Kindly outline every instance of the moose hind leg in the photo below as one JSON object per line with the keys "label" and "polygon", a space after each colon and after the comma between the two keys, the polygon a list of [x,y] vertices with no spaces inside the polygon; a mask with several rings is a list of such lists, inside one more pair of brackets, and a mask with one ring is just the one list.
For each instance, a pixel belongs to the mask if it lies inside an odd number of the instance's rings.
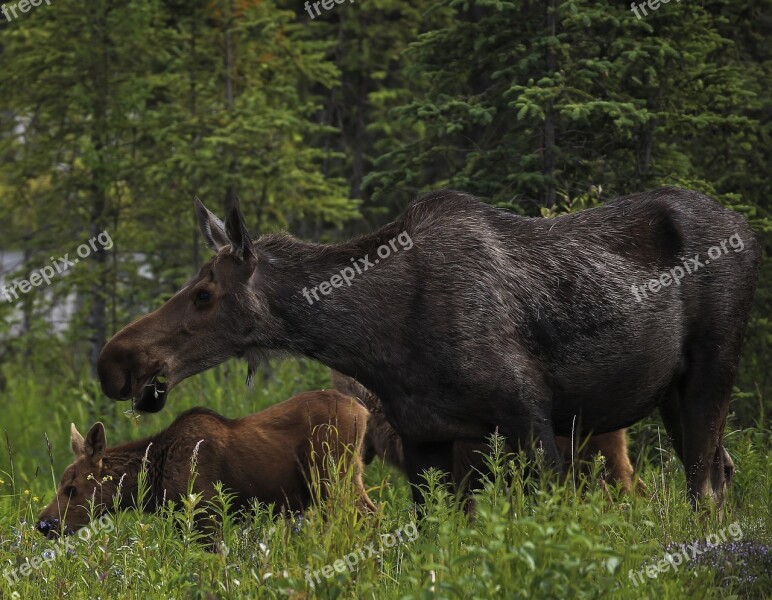
{"label": "moose hind leg", "polygon": [[674,388],[668,393],[659,406],[659,412],[669,438],[676,454],[683,464],[685,464],[684,451],[684,444],[681,421],[682,415],[678,390]]}
{"label": "moose hind leg", "polygon": [[[532,462],[529,471],[538,466],[543,466],[550,471],[557,472],[563,475],[565,470],[565,464],[557,443],[551,419],[546,416],[547,410],[542,410],[527,414],[510,414],[498,420],[499,431],[504,437],[510,447],[516,450],[523,450]],[[542,453],[542,465],[536,465],[534,459]]]}
{"label": "moose hind leg", "polygon": [[723,431],[727,415],[734,373],[734,363],[729,360],[721,361],[721,350],[718,344],[705,344],[702,348],[698,347],[693,350],[689,367],[681,386],[680,406],[684,465],[686,472],[688,493],[695,509],[703,498],[712,498],[720,512],[723,505],[728,479],[733,471],[733,465],[723,446]]}
{"label": "moose hind leg", "polygon": [[403,445],[405,464],[414,502],[419,506],[423,504],[423,496],[419,486],[424,483],[423,473],[433,467],[443,473],[443,483],[450,483],[450,475],[453,471],[453,441],[422,443],[417,443],[404,438]]}

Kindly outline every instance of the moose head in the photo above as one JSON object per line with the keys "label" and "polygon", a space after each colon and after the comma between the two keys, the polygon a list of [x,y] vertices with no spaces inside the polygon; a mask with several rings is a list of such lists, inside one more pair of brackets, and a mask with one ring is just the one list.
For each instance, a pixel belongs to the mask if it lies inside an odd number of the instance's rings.
{"label": "moose head", "polygon": [[111,475],[105,475],[103,461],[106,450],[105,430],[103,424],[99,422],[92,426],[84,438],[78,431],[75,425],[71,424],[71,445],[75,461],[67,467],[62,476],[54,498],[38,517],[37,527],[39,532],[53,539],[64,533],[70,534],[89,524],[91,512],[91,501],[96,514],[101,514],[117,492],[118,481]]}
{"label": "moose head", "polygon": [[216,254],[171,298],[157,310],[140,318],[117,333],[102,350],[98,364],[98,371],[103,390],[108,397],[123,400],[134,399],[135,408],[145,412],[156,412],[162,409],[170,389],[183,379],[221,363],[234,356],[243,356],[257,343],[261,342],[260,332],[270,331],[271,318],[254,280],[259,277],[257,256],[237,202],[232,205],[224,224],[197,199],[195,207],[199,225],[207,244]]}

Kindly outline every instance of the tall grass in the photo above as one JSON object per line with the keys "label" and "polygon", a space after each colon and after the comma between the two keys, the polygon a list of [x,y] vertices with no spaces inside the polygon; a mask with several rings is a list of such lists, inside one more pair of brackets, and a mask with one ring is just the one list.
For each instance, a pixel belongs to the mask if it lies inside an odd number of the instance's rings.
{"label": "tall grass", "polygon": [[[691,511],[686,500],[683,470],[654,420],[632,428],[632,458],[651,495],[629,498],[612,489],[611,500],[596,482],[598,474],[562,484],[554,480],[523,480],[521,458],[502,455],[501,444],[494,438],[489,459],[492,475],[475,498],[475,516],[470,520],[432,472],[423,486],[427,503],[423,518],[418,523],[404,477],[377,461],[366,469],[368,492],[380,510],[373,516],[363,516],[356,510],[353,492],[345,477],[329,483],[329,501],[308,511],[302,519],[274,518],[261,506],[241,520],[227,515],[228,495],[224,491],[216,500],[221,541],[216,552],[208,552],[193,525],[204,506],[193,493],[154,515],[124,510],[113,515],[114,529],[97,531],[87,539],[73,538],[72,547],[13,583],[2,575],[45,553],[50,558],[57,542],[45,540],[33,528],[36,516],[53,495],[60,474],[70,461],[69,424],[73,420],[82,431],[98,419],[106,424],[108,444],[149,435],[168,425],[181,410],[204,404],[232,418],[251,413],[303,390],[329,387],[326,369],[308,361],[277,362],[271,378],[257,377],[253,390],[244,385],[245,368],[234,363],[187,380],[174,391],[165,410],[155,415],[125,415],[126,405],[103,400],[92,384],[56,387],[41,378],[6,371],[2,426],[10,443],[0,462],[0,598],[233,598],[237,597],[404,598],[762,598],[772,596],[772,560],[760,544],[771,544],[772,492],[770,430],[763,426],[736,432],[728,427],[727,446],[738,467],[724,520]],[[669,544],[692,543],[726,528],[731,522],[740,525],[743,540],[759,543],[757,554],[714,550],[717,560],[709,565],[696,560],[635,583],[629,575],[662,558]],[[417,523],[414,539],[403,534]]]}

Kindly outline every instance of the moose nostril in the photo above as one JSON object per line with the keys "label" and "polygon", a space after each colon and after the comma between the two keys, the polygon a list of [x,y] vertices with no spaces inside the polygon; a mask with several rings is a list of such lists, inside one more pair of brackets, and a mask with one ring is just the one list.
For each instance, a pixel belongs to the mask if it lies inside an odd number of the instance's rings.
{"label": "moose nostril", "polygon": [[125,378],[125,382],[123,386],[120,391],[120,398],[125,399],[130,398],[132,391],[132,375],[130,370],[124,370]]}
{"label": "moose nostril", "polygon": [[38,522],[37,528],[39,532],[45,535],[47,535],[50,531],[52,526],[50,522],[42,520]]}
{"label": "moose nostril", "polygon": [[97,364],[97,371],[102,389],[107,397],[117,400],[125,400],[131,397],[133,385],[133,380],[130,358],[120,346],[114,348],[114,338],[101,351]]}

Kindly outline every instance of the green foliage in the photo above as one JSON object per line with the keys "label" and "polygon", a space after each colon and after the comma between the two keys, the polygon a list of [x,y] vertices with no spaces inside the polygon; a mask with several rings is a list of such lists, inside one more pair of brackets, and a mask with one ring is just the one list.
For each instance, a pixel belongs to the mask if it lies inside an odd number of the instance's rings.
{"label": "green foliage", "polygon": [[601,184],[609,197],[684,179],[703,179],[703,185],[713,185],[719,193],[750,189],[735,176],[760,153],[757,145],[767,136],[768,124],[758,118],[770,80],[769,64],[761,62],[750,73],[717,8],[675,3],[641,20],[632,17],[628,4],[566,0],[555,2],[477,0],[468,3],[449,0],[446,4],[457,9],[458,18],[450,26],[423,34],[408,50],[413,60],[407,68],[414,78],[428,81],[428,89],[394,111],[397,118],[424,133],[383,157],[368,180],[380,197],[392,193],[393,188],[413,190],[447,186],[470,191],[497,203],[506,203],[532,213],[529,203],[553,204],[550,191],[572,195]]}
{"label": "green foliage", "polygon": [[[259,231],[285,228],[295,224],[338,225],[358,215],[357,203],[346,196],[342,179],[322,172],[322,163],[333,155],[318,143],[331,128],[318,122],[319,98],[317,91],[337,85],[338,69],[325,55],[329,42],[310,40],[291,12],[279,9],[274,2],[216,2],[177,7],[161,2],[124,2],[101,0],[43,5],[6,28],[2,37],[0,96],[0,205],[4,209],[2,249],[24,251],[24,261],[14,278],[48,263],[48,256],[62,256],[101,231],[108,230],[116,245],[106,252],[96,253],[43,293],[27,293],[18,302],[20,315],[6,305],[0,309],[26,333],[33,334],[34,319],[49,317],[58,304],[75,301],[71,344],[76,344],[93,368],[96,354],[110,332],[185,281],[203,259],[192,210],[194,196],[200,196],[221,215],[224,194],[242,195],[245,212]],[[36,336],[27,335],[25,351],[30,352]],[[142,265],[154,275],[154,283],[139,271]]]}
{"label": "green foliage", "polygon": [[[302,520],[271,517],[265,507],[258,507],[242,520],[226,514],[230,499],[224,489],[207,506],[193,492],[169,501],[156,515],[129,510],[114,513],[111,527],[96,527],[88,539],[70,538],[73,547],[14,584],[0,576],[0,596],[9,598],[15,590],[24,599],[59,597],[216,597],[425,598],[444,597],[581,598],[760,598],[771,590],[765,563],[745,562],[741,571],[759,574],[751,585],[728,571],[686,565],[635,584],[628,573],[662,558],[668,544],[702,540],[735,522],[742,528],[742,540],[771,544],[772,508],[771,435],[768,429],[737,430],[730,426],[726,441],[737,468],[724,521],[692,513],[686,498],[683,471],[666,442],[657,439],[655,425],[643,423],[632,431],[633,459],[652,495],[628,498],[611,489],[611,502],[594,475],[564,484],[548,479],[523,479],[523,456],[505,456],[501,437],[493,439],[488,463],[493,474],[475,496],[475,518],[470,520],[439,481],[439,473],[429,472],[425,482],[426,514],[418,528],[405,478],[376,461],[366,469],[366,487],[380,511],[366,518],[358,513],[349,476],[328,481],[329,501],[308,511]],[[14,459],[0,456],[0,572],[57,547],[32,529],[35,518],[54,493],[58,477],[70,460],[69,421],[74,419],[80,429],[90,426],[95,417],[73,414],[74,403],[61,401],[71,393],[60,384],[38,381],[27,386],[27,402],[11,404],[6,413]],[[313,363],[283,362],[271,382],[258,376],[251,391],[228,368],[206,373],[179,386],[169,403],[174,412],[202,403],[235,417],[275,403],[296,391],[322,387],[326,371]],[[135,419],[116,402],[107,426],[108,444],[141,437],[166,426],[174,416],[168,411]],[[214,537],[205,539],[195,527],[206,509],[214,511]],[[326,578],[320,570],[358,554],[353,572],[346,567]],[[43,431],[51,437],[53,461],[49,459]],[[195,476],[195,461],[191,463],[190,482]],[[26,435],[15,424],[26,423]],[[371,557],[368,546],[379,553]]]}

